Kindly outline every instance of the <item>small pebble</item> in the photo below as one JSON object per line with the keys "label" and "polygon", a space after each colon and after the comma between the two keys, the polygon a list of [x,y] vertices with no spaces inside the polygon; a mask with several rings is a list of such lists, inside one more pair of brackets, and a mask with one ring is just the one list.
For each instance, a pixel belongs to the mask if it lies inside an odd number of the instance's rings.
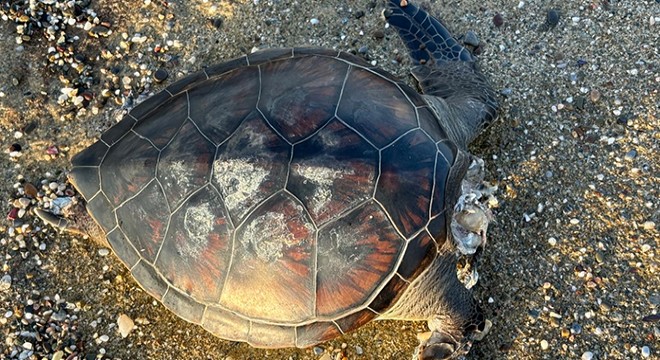
{"label": "small pebble", "polygon": [[318,346],[314,346],[313,349],[313,351],[315,355],[319,355],[323,354],[324,350],[324,348]]}
{"label": "small pebble", "polygon": [[12,282],[12,278],[8,273],[1,278],[0,279],[0,291],[5,291],[10,289],[11,287]]}
{"label": "small pebble", "polygon": [[364,352],[362,347],[360,346],[355,346],[355,350],[357,355],[362,355],[363,353]]}
{"label": "small pebble", "polygon": [[154,80],[159,83],[165,80],[169,76],[168,72],[164,69],[161,68],[156,71],[153,76]]}
{"label": "small pebble", "polygon": [[641,353],[642,357],[646,358],[650,357],[651,352],[649,346],[643,346],[641,350]]}
{"label": "small pebble", "polygon": [[634,149],[629,151],[625,154],[624,159],[628,161],[632,161],[637,155],[637,151]]}
{"label": "small pebble", "polygon": [[552,29],[559,23],[560,17],[560,13],[557,9],[552,9],[547,12],[546,17],[546,21],[545,23],[548,29]]}
{"label": "small pebble", "polygon": [[583,353],[581,357],[581,360],[592,360],[594,356],[594,355],[591,351],[587,351]]}
{"label": "small pebble", "polygon": [[109,255],[110,251],[110,250],[106,248],[102,248],[98,250],[98,254],[101,256],[105,256]]}
{"label": "small pebble", "polygon": [[549,344],[547,340],[542,340],[540,344],[541,345],[541,349],[543,350],[547,350],[549,348]]}
{"label": "small pebble", "polygon": [[480,41],[477,35],[474,31],[470,30],[471,31],[467,31],[464,37],[463,42],[468,45],[474,46],[475,47],[479,46],[480,42]]}
{"label": "small pebble", "polygon": [[122,338],[126,338],[134,328],[135,326],[134,322],[130,317],[125,314],[121,314],[118,319],[118,321],[117,319],[118,329],[122,337]]}
{"label": "small pebble", "polygon": [[109,336],[107,335],[102,335],[98,338],[100,342],[107,342],[109,340]]}
{"label": "small pebble", "polygon": [[311,20],[310,18],[310,22],[312,25],[316,25],[320,23],[320,20],[316,18],[312,18]]}
{"label": "small pebble", "polygon": [[500,27],[504,24],[504,20],[503,16],[499,13],[497,13],[493,18],[493,23],[496,27]]}

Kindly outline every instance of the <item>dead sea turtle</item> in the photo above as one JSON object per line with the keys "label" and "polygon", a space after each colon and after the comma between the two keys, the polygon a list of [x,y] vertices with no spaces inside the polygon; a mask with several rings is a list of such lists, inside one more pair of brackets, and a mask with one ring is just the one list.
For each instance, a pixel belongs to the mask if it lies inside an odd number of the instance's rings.
{"label": "dead sea turtle", "polygon": [[180,317],[201,326],[221,338],[247,342],[256,347],[307,347],[339,336],[375,319],[428,320],[431,332],[417,350],[419,359],[444,359],[465,352],[475,334],[483,332],[486,322],[470,291],[456,278],[457,249],[469,254],[482,245],[490,214],[475,190],[482,171],[465,147],[496,115],[496,98],[469,52],[453,39],[446,27],[418,7],[391,0],[384,14],[408,47],[423,96],[390,75],[349,54],[325,49],[295,48],[262,51],[224,63],[178,81],[134,108],[123,120],[103,134],[100,140],[73,158],[69,180],[85,198],[64,217],[38,209],[38,215],[53,226],[88,235],[113,249],[142,287]]}

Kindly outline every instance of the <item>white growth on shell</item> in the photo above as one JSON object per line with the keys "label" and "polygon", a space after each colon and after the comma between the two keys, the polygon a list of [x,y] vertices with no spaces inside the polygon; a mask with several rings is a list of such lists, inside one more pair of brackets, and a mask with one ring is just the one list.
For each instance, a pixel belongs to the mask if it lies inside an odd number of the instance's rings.
{"label": "white growth on shell", "polygon": [[251,204],[248,200],[253,200],[261,199],[260,195],[260,187],[269,174],[269,171],[255,163],[254,159],[231,159],[226,161],[216,160],[213,165],[214,169],[214,178],[219,185],[227,207],[230,212],[234,213],[238,212],[241,217]]}
{"label": "white growth on shell", "polygon": [[183,160],[179,160],[175,161],[163,161],[164,167],[160,173],[163,178],[167,184],[167,186],[172,186],[175,182],[183,189],[187,189],[191,186],[190,181],[190,169],[188,168]]}
{"label": "white growth on shell", "polygon": [[[292,170],[304,179],[303,184],[310,182],[315,185],[311,211],[317,215],[323,212],[327,205],[332,201],[333,197],[332,189],[335,180],[345,176],[354,174],[354,170],[336,162],[336,160],[326,157],[316,160],[312,162],[296,164]],[[319,163],[325,165],[317,165]]]}
{"label": "white growth on shell", "polygon": [[213,230],[213,225],[215,217],[208,202],[197,206],[187,208],[184,217],[184,229],[187,235],[187,239],[181,243],[176,241],[177,251],[185,258],[190,258],[197,259],[201,255],[208,245],[208,236]]}
{"label": "white growth on shell", "polygon": [[258,217],[248,224],[241,240],[241,242],[246,249],[251,249],[262,261],[271,262],[282,257],[282,250],[285,244],[293,241],[293,234],[289,232],[284,214],[278,213],[272,213],[268,212]]}
{"label": "white growth on shell", "polygon": [[267,262],[272,262],[282,257],[284,248],[292,245],[296,239],[289,229],[287,225],[288,220],[284,214],[273,212],[268,212],[253,219],[247,226],[240,241],[245,248],[253,251],[260,260]]}

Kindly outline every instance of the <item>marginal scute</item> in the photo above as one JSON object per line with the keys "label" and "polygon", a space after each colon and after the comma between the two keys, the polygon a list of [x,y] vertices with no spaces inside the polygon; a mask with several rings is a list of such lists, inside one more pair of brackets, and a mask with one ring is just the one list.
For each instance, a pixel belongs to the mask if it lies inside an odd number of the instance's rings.
{"label": "marginal scute", "polygon": [[157,176],[162,186],[171,209],[175,209],[188,195],[208,182],[211,172],[211,167],[215,154],[215,146],[205,139],[191,121],[186,121],[170,143],[161,153],[157,167]]}
{"label": "marginal scute", "polygon": [[211,182],[219,189],[229,212],[235,224],[240,223],[251,209],[277,191],[283,189],[285,184],[288,164],[290,157],[291,147],[270,128],[258,112],[254,111],[246,119],[233,135],[223,144],[219,147],[213,166],[213,174]]}
{"label": "marginal scute", "polygon": [[330,58],[310,56],[297,58],[286,61],[274,61],[261,65],[261,95],[258,106],[270,124],[290,142],[294,143],[310,135],[331,119],[334,115],[344,79],[348,68],[347,64]]}
{"label": "marginal scute", "polygon": [[287,188],[303,202],[316,224],[320,226],[340,216],[347,211],[370,198],[373,194],[378,168],[378,151],[369,144],[352,130],[338,121],[334,120],[311,138],[294,146],[294,152],[287,184]]}
{"label": "marginal scute", "polygon": [[209,305],[206,310],[202,319],[201,325],[208,331],[225,339],[237,341],[247,341],[249,326],[250,328],[250,321],[238,316],[232,312],[228,311],[216,306]]}
{"label": "marginal scute", "polygon": [[280,192],[254,210],[236,231],[231,266],[219,303],[229,309],[254,319],[292,323],[304,321],[313,317],[314,288],[314,254],[316,250],[314,227],[302,205],[286,192]]}
{"label": "marginal scute", "polygon": [[403,95],[397,86],[390,81],[377,76],[367,70],[357,67],[351,67],[343,92],[337,113],[339,118],[358,131],[379,148],[386,146],[407,130],[417,127],[417,120],[413,105]]}
{"label": "marginal scute", "polygon": [[407,285],[407,284],[404,280],[397,276],[393,276],[388,282],[384,288],[380,290],[376,298],[370,303],[369,308],[379,313],[383,313],[392,306],[403,292]]}
{"label": "marginal scute", "polygon": [[164,295],[162,299],[163,305],[173,312],[187,321],[197,324],[201,323],[203,314],[205,309],[205,306],[196,301],[187,294],[182,293],[175,289],[170,287]]}
{"label": "marginal scute", "polygon": [[438,251],[436,244],[431,237],[426,231],[423,231],[409,241],[403,258],[397,272],[401,276],[408,281],[415,279],[434,259]]}
{"label": "marginal scute", "polygon": [[279,60],[284,59],[292,58],[293,54],[293,48],[271,48],[252,53],[247,56],[248,63],[251,65],[257,65],[262,64],[266,62],[271,62]]}
{"label": "marginal scute", "polygon": [[96,195],[100,188],[100,180],[99,167],[95,166],[83,166],[81,167],[74,167],[68,175],[69,180],[82,195],[87,200]]}
{"label": "marginal scute", "polygon": [[443,248],[442,247],[447,240],[447,216],[443,213],[431,219],[427,227],[430,234],[433,238],[436,244],[437,249]]}
{"label": "marginal scute", "polygon": [[376,199],[381,202],[390,215],[394,223],[407,239],[425,225],[429,219],[428,213],[432,187],[436,153],[435,143],[425,134],[418,129],[404,136],[391,146],[382,151],[381,172],[376,191]]}
{"label": "marginal scute", "polygon": [[247,56],[243,55],[245,56],[238,57],[232,60],[219,64],[218,64],[205,68],[204,73],[210,78],[216,78],[221,75],[235,69],[243,67],[248,65],[247,60]]}
{"label": "marginal scute", "polygon": [[253,321],[248,336],[248,342],[251,346],[261,348],[275,348],[295,346],[295,328],[290,326],[283,326],[264,324],[259,322]]}
{"label": "marginal scute", "polygon": [[102,228],[106,233],[112,229],[117,226],[115,216],[112,205],[108,201],[106,197],[102,193],[98,193],[97,195],[90,200],[87,204],[87,208],[90,213],[92,217]]}
{"label": "marginal scute", "polygon": [[334,323],[330,322],[317,321],[309,324],[296,327],[296,331],[297,339],[296,346],[300,348],[304,348],[312,346],[316,344],[336,338],[342,334],[338,327]]}
{"label": "marginal scute", "polygon": [[338,51],[325,48],[303,47],[298,47],[293,49],[294,51],[294,56],[298,57],[299,56],[313,55],[314,56],[323,56],[337,58],[340,52]]}
{"label": "marginal scute", "polygon": [[[131,273],[141,287],[148,293],[156,299],[161,300],[168,288],[167,284],[157,272],[154,267],[143,260],[141,260],[131,269]],[[182,314],[176,314],[180,316]]]}
{"label": "marginal scute", "polygon": [[420,126],[434,141],[441,141],[447,139],[447,135],[445,131],[440,126],[437,119],[431,110],[427,107],[421,107],[417,109]]}
{"label": "marginal scute", "polygon": [[106,131],[101,135],[101,139],[108,145],[112,145],[121,139],[124,135],[130,131],[130,130],[136,123],[135,119],[129,116],[125,116],[120,122],[116,124]]}
{"label": "marginal scute", "polygon": [[102,163],[100,171],[102,189],[115,208],[127,199],[137,193],[145,185],[154,178],[156,163],[158,156],[158,150],[151,145],[148,141],[141,138],[133,133],[129,133],[122,141],[111,148]]}
{"label": "marginal scute", "polygon": [[162,92],[166,95],[171,96],[173,95],[176,96],[189,89],[193,87],[198,83],[207,79],[206,74],[201,71],[185,77],[168,86],[165,91]]}
{"label": "marginal scute", "polygon": [[[143,137],[149,139],[159,150],[164,148],[168,144],[184,122],[188,116],[189,108],[187,94],[183,93],[172,97],[168,97],[164,103],[157,105],[157,111],[150,112],[139,119],[138,123],[134,126],[133,131]],[[125,146],[123,142],[121,146]]]}
{"label": "marginal scute", "polygon": [[153,181],[147,186],[136,196],[125,203],[116,209],[119,224],[126,235],[131,240],[142,257],[153,263],[162,243],[165,234],[170,213],[162,190],[158,182]]}
{"label": "marginal scute", "polygon": [[162,91],[148,98],[136,106],[129,112],[129,116],[133,117],[135,119],[140,120],[148,114],[154,112],[158,113],[162,110],[159,106],[166,104],[171,96],[168,92]]}
{"label": "marginal scute", "polygon": [[100,165],[107,152],[109,149],[108,145],[104,144],[102,141],[98,141],[87,148],[74,156],[71,161],[73,167],[82,166],[96,166]]}
{"label": "marginal scute", "polygon": [[128,269],[130,269],[140,260],[140,256],[135,250],[130,242],[124,235],[118,227],[117,227],[106,235],[106,238],[112,249],[119,259],[125,264]]}
{"label": "marginal scute", "polygon": [[344,317],[335,321],[344,333],[357,328],[367,323],[375,318],[378,315],[369,309],[364,309]]}
{"label": "marginal scute", "polygon": [[365,303],[368,298],[392,271],[404,245],[404,241],[397,233],[381,208],[372,200],[331,223],[319,230],[318,238],[316,308],[317,316],[337,317]]}
{"label": "marginal scute", "polygon": [[216,145],[221,144],[233,133],[247,115],[255,109],[259,95],[259,75],[257,67],[243,67],[199,83],[188,91],[190,106],[190,117],[197,125],[205,136]]}
{"label": "marginal scute", "polygon": [[172,214],[169,227],[159,255],[155,265],[173,286],[186,292],[201,302],[214,303],[218,302],[230,260],[232,241],[232,228],[220,196],[212,187],[206,186],[192,196],[178,209]]}

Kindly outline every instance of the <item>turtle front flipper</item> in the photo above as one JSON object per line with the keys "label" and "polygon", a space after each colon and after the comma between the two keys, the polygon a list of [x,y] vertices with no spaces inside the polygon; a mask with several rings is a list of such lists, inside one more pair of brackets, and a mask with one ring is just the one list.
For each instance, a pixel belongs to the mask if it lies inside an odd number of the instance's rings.
{"label": "turtle front flipper", "polygon": [[476,65],[475,58],[468,50],[455,40],[447,28],[437,19],[418,7],[406,1],[396,0],[389,0],[384,15],[387,21],[397,30],[399,35],[409,49],[409,54],[415,66],[412,71],[426,99],[450,137],[461,146],[465,146],[496,118],[498,106],[495,92]]}

